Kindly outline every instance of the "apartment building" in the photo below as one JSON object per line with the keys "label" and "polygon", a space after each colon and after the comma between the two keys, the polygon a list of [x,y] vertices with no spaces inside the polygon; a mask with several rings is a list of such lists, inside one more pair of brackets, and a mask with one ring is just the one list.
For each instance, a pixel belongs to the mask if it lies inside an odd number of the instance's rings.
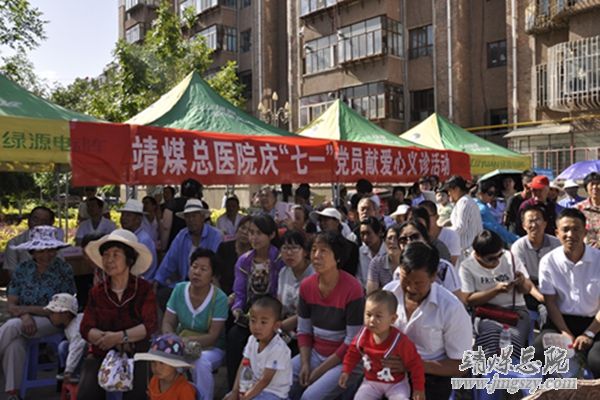
{"label": "apartment building", "polygon": [[[259,105],[262,100],[264,110],[279,110],[288,100],[288,59],[286,2],[282,0],[170,0],[174,11],[183,19],[184,9],[191,8],[196,13],[197,19],[191,34],[204,36],[209,47],[213,49],[213,63],[207,72],[208,75],[215,72],[228,61],[233,60],[238,63],[238,73],[241,81],[245,86],[244,97],[248,100],[246,105],[247,111],[259,116]],[[159,0],[119,0],[119,36],[131,43],[142,41],[156,15]],[[284,127],[284,121],[279,121],[280,125]]]}
{"label": "apartment building", "polygon": [[[528,0],[515,2],[515,14],[518,21],[516,32],[515,63],[510,63],[509,82],[513,96],[509,96],[510,121],[517,123],[524,123],[506,135],[511,148],[521,152],[532,154],[534,165],[554,169],[556,173],[576,161],[600,158],[600,123],[598,119],[600,112],[600,23],[600,0]],[[515,68],[514,76],[511,68]]]}
{"label": "apartment building", "polygon": [[466,0],[428,1],[418,0],[298,0],[299,8],[290,23],[291,33],[298,41],[290,40],[290,53],[296,62],[289,61],[295,80],[290,80],[293,110],[298,110],[293,127],[301,127],[321,113],[335,98],[341,98],[365,116],[392,132],[400,133],[436,111],[450,117],[455,122],[463,126],[473,126],[503,123],[507,121],[507,82],[506,23],[503,17],[505,13],[505,0],[472,1]]}

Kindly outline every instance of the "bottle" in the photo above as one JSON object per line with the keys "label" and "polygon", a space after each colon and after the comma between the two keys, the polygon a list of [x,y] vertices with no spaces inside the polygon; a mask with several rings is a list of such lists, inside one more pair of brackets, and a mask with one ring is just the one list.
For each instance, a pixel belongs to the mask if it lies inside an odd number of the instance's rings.
{"label": "bottle", "polygon": [[250,365],[250,361],[248,358],[244,358],[242,362],[242,370],[240,371],[239,386],[239,393],[244,394],[248,392],[252,388],[253,384],[253,373]]}
{"label": "bottle", "polygon": [[499,345],[500,351],[504,348],[512,344],[511,335],[512,337],[510,329],[508,325],[504,324],[501,333],[500,331]]}
{"label": "bottle", "polygon": [[583,365],[583,361],[580,353],[573,348],[573,344],[569,344],[567,350],[567,358],[569,363],[567,372],[560,375],[564,378],[582,378],[584,369]]}

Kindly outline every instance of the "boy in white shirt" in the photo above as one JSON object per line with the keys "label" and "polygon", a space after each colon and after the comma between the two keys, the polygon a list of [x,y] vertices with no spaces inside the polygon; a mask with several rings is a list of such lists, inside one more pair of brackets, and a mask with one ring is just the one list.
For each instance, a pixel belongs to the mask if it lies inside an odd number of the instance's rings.
{"label": "boy in white shirt", "polygon": [[243,360],[240,365],[233,389],[224,400],[251,399],[270,400],[287,399],[292,382],[292,375],[291,352],[288,346],[277,333],[281,323],[282,305],[278,300],[270,296],[264,296],[255,301],[249,311],[249,326],[251,334],[243,353],[244,359],[248,359],[253,373],[253,386],[244,393],[240,393],[240,372],[242,368]]}
{"label": "boy in white shirt", "polygon": [[75,296],[68,293],[60,293],[54,295],[48,305],[44,309],[50,311],[49,318],[52,324],[57,327],[63,329],[67,340],[65,346],[63,341],[59,347],[59,355],[61,360],[65,363],[65,367],[62,378],[64,383],[73,382],[78,382],[83,356],[88,343],[81,337],[80,330],[80,323],[84,313],[78,313],[78,302]]}

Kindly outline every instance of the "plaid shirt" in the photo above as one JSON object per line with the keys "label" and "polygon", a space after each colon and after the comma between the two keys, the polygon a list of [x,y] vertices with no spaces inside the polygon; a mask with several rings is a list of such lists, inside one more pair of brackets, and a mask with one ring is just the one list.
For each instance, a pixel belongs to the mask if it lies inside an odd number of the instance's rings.
{"label": "plaid shirt", "polygon": [[591,246],[596,248],[600,248],[600,206],[594,206],[589,198],[577,204],[575,207],[576,208],[583,212],[586,218],[586,228],[588,232],[585,239],[585,243]]}
{"label": "plaid shirt", "polygon": [[[158,329],[156,298],[151,284],[141,278],[130,275],[128,284],[122,296],[122,301],[119,301],[115,293],[110,290],[110,276],[103,282],[95,286],[91,289],[89,298],[80,327],[81,336],[87,340],[89,331],[94,328],[104,331],[117,332],[135,327],[141,323],[146,327],[146,338],[141,341],[134,343],[135,352],[147,351],[151,335]],[[97,357],[103,357],[107,352],[94,345],[90,345],[90,352]],[[136,290],[136,280],[137,282],[137,293]]]}

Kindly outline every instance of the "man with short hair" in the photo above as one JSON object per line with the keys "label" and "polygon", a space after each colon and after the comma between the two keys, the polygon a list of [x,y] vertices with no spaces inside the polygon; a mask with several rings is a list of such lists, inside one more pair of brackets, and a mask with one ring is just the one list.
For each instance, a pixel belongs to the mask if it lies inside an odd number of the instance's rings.
{"label": "man with short hair", "polygon": [[566,196],[557,203],[563,208],[572,208],[577,204],[585,200],[585,198],[578,195],[579,186],[574,180],[568,179],[570,180],[566,180],[563,186],[563,189],[566,195]]}
{"label": "man with short hair", "polygon": [[258,196],[261,209],[258,211],[257,215],[267,215],[273,218],[276,223],[280,225],[292,219],[289,203],[278,201],[276,188],[266,185],[261,188]]}
{"label": "man with short hair", "polygon": [[531,189],[528,187],[532,180],[537,175],[534,171],[528,170],[524,170],[521,176],[521,179],[523,188],[522,192],[514,194],[513,196],[506,200],[506,205],[503,222],[510,232],[514,233],[522,237],[525,233],[520,222],[519,215],[519,209],[522,202],[523,202],[531,197]]}
{"label": "man with short hair", "polygon": [[85,201],[89,218],[81,222],[76,232],[76,244],[80,245],[84,236],[91,234],[98,233],[106,235],[110,233],[116,229],[116,224],[109,219],[103,216],[104,200],[98,197],[91,197]]}
{"label": "man with short hair", "polygon": [[596,248],[600,248],[600,174],[596,172],[592,172],[585,177],[583,182],[589,197],[585,200],[575,206],[578,209],[585,215],[587,222],[587,234],[585,240],[586,244]]}
{"label": "man with short hair", "polygon": [[545,230],[547,234],[554,235],[556,231],[556,203],[549,200],[548,195],[550,188],[550,183],[548,178],[542,175],[538,175],[532,179],[529,185],[532,195],[530,199],[524,201],[520,206],[518,220],[521,226],[521,230],[525,233],[522,226],[522,211],[529,205],[535,205],[535,204],[543,206],[546,216],[547,226]]}
{"label": "man with short hair", "polygon": [[514,257],[523,263],[533,284],[532,290],[529,294],[525,294],[526,304],[529,310],[539,311],[538,306],[544,302],[544,297],[539,291],[539,265],[541,258],[554,249],[560,246],[560,241],[554,236],[546,234],[545,231],[547,225],[546,216],[542,206],[538,205],[528,205],[522,212],[523,227],[527,235],[517,240],[511,247],[511,251]]}
{"label": "man with short hair", "polygon": [[[18,265],[25,261],[31,260],[32,258],[28,250],[15,250],[13,247],[24,243],[30,241],[30,233],[33,228],[37,226],[46,225],[53,226],[55,219],[55,215],[52,210],[44,206],[36,206],[31,212],[28,218],[28,229],[8,241],[4,255],[3,269],[7,270],[11,274],[15,271]],[[57,239],[62,240],[64,235],[62,229],[58,228],[57,231]]]}
{"label": "man with short hair", "polygon": [[238,197],[232,194],[232,195],[227,196],[225,203],[226,212],[217,219],[216,228],[223,232],[225,241],[234,239],[236,232],[242,216],[239,212],[240,210],[240,206]]}
{"label": "man with short hair", "polygon": [[586,219],[584,214],[577,209],[567,208],[559,214],[556,233],[562,245],[541,258],[539,272],[539,288],[544,297],[548,311],[549,320],[535,340],[536,360],[544,361],[544,352],[543,337],[549,333],[561,333],[573,341],[573,350],[581,352],[586,356],[587,367],[597,380],[600,376],[600,306],[600,250],[584,244],[586,234]]}
{"label": "man with short hair", "polygon": [[152,255],[152,262],[147,271],[142,274],[143,278],[151,282],[156,272],[158,258],[157,257],[155,242],[147,231],[143,228],[143,221],[145,213],[143,209],[143,204],[141,201],[134,199],[129,199],[119,211],[121,212],[120,223],[122,228],[134,233],[138,239],[138,241],[149,249]]}

